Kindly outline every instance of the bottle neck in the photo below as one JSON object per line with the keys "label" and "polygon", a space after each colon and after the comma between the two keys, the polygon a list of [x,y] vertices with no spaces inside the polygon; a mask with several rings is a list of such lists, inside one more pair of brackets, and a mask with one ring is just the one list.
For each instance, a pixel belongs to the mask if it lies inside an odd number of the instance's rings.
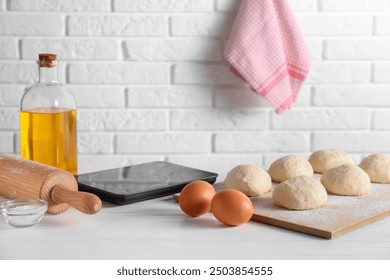
{"label": "bottle neck", "polygon": [[57,72],[57,67],[39,67],[39,83],[58,83]]}

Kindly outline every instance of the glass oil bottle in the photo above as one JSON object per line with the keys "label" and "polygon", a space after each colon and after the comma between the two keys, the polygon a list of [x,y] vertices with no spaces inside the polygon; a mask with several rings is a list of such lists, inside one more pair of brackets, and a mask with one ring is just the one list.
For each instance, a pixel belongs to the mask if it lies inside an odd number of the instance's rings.
{"label": "glass oil bottle", "polygon": [[74,175],[77,175],[77,128],[76,121],[77,113],[75,101],[72,95],[65,90],[62,85],[58,83],[57,74],[57,56],[54,54],[39,54],[39,81],[26,91],[21,100],[20,115],[20,135],[21,157],[66,170]]}

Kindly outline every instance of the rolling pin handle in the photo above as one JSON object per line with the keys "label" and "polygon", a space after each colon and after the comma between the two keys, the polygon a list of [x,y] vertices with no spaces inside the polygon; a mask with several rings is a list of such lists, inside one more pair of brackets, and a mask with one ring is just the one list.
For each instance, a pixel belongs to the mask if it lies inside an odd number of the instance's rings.
{"label": "rolling pin handle", "polygon": [[50,195],[52,200],[56,203],[66,203],[77,209],[79,211],[86,214],[95,214],[101,209],[102,205],[101,199],[92,193],[73,191],[57,184],[51,191]]}

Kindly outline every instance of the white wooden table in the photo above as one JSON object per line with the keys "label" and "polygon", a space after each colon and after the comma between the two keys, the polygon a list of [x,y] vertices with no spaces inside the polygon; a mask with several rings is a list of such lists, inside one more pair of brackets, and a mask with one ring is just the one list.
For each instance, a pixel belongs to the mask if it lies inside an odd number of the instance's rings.
{"label": "white wooden table", "polygon": [[0,259],[61,259],[174,259],[390,259],[390,216],[333,240],[328,240],[268,225],[252,222],[236,227],[227,227],[222,225],[210,214],[195,218],[190,218],[182,213],[177,202],[170,196],[122,206],[104,202],[102,210],[98,214],[89,216],[72,209],[58,215],[46,215],[39,225],[28,228],[14,228],[0,221]]}

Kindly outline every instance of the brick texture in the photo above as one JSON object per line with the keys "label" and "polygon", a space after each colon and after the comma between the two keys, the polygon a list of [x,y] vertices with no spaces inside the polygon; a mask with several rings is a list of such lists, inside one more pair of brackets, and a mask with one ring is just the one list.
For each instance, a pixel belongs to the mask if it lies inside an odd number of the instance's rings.
{"label": "brick texture", "polygon": [[112,154],[113,150],[113,135],[103,132],[104,133],[86,132],[82,132],[77,134],[78,140],[78,154]]}
{"label": "brick texture", "polygon": [[308,84],[345,84],[366,83],[370,81],[371,75],[371,65],[368,63],[356,63],[324,62],[322,63],[313,63],[307,81]]}
{"label": "brick texture", "polygon": [[274,129],[283,129],[294,130],[298,129],[309,130],[318,130],[331,129],[336,130],[359,129],[366,129],[370,128],[370,111],[357,109],[340,110],[330,109],[324,110],[300,109],[298,110],[291,111],[281,115],[272,115],[271,126]]}
{"label": "brick texture", "polygon": [[19,129],[19,112],[18,108],[0,108],[0,127],[5,130],[12,130]]}
{"label": "brick texture", "polygon": [[222,55],[222,49],[220,41],[215,39],[207,39],[203,40],[199,39],[185,39],[169,40],[165,39],[163,40],[149,39],[147,40],[137,40],[125,42],[125,51],[126,55],[125,59],[139,61],[187,61],[185,60],[193,61],[217,61],[221,59]]}
{"label": "brick texture", "polygon": [[143,153],[148,154],[153,153],[157,154],[162,153],[206,153],[211,151],[211,146],[210,133],[172,133],[168,134],[164,133],[122,134],[117,135],[116,142],[116,153],[122,154],[134,154]]}
{"label": "brick texture", "polygon": [[225,65],[219,64],[211,64],[189,63],[183,63],[174,65],[173,70],[173,82],[176,84],[198,84],[221,85],[236,85],[243,84],[243,81],[234,76]]}
{"label": "brick texture", "polygon": [[309,133],[301,132],[245,132],[247,133],[242,132],[238,133],[216,133],[214,140],[214,146],[215,152],[245,152],[249,153],[256,152],[301,152],[308,151],[310,147],[310,140]]}
{"label": "brick texture", "polygon": [[19,54],[18,55],[18,51],[17,40],[14,38],[0,38],[0,59],[17,59]]}
{"label": "brick texture", "polygon": [[360,86],[348,85],[338,86],[340,85],[332,85],[330,86],[316,86],[313,91],[313,105],[317,106],[336,107],[385,107],[390,106],[390,95],[388,94],[390,91],[390,87],[386,85],[371,86],[364,85]]}
{"label": "brick texture", "polygon": [[372,20],[371,16],[363,15],[332,15],[320,14],[318,15],[306,15],[298,16],[298,21],[301,25],[302,31],[304,35],[309,36],[361,36],[370,35],[372,30]]}
{"label": "brick texture", "polygon": [[84,131],[129,131],[152,130],[164,130],[166,127],[166,119],[164,111],[148,110],[112,110],[96,110],[86,109],[82,110],[80,109],[78,113],[78,126],[79,130]]}
{"label": "brick texture", "polygon": [[110,0],[92,0],[94,1],[86,0],[9,0],[9,9],[12,11],[53,11],[74,12],[78,12],[91,11],[95,12],[110,11],[111,7]]}
{"label": "brick texture", "polygon": [[390,116],[389,112],[386,111],[388,110],[375,110],[373,116],[373,128],[376,130],[390,130],[390,125],[389,120],[388,122]]}
{"label": "brick texture", "polygon": [[49,36],[51,35],[56,36],[64,34],[65,27],[65,23],[64,16],[59,15],[39,14],[2,14],[0,18],[0,35],[19,35],[34,36],[38,35]]}
{"label": "brick texture", "polygon": [[25,90],[23,86],[15,85],[1,85],[0,88],[0,107],[18,107],[20,104],[21,98]]}
{"label": "brick texture", "polygon": [[207,0],[163,0],[165,1],[157,0],[135,0],[131,1],[125,0],[113,0],[114,4],[114,10],[120,12],[144,12],[148,13],[153,12],[162,12],[160,13],[169,12],[208,12],[213,11],[213,1]]}
{"label": "brick texture", "polygon": [[22,57],[26,59],[36,59],[38,53],[46,52],[58,54],[58,59],[65,60],[118,60],[121,56],[121,51],[120,44],[118,41],[110,39],[25,39],[21,41],[22,51]]}
{"label": "brick texture", "polygon": [[390,48],[390,40],[386,39],[361,39],[355,40],[336,39],[326,40],[325,53],[325,58],[331,60],[371,60],[390,59],[390,53],[386,49]]}
{"label": "brick texture", "polygon": [[127,63],[123,64],[111,63],[99,64],[93,63],[89,64],[83,63],[78,64],[70,64],[68,69],[69,77],[69,82],[79,84],[85,83],[98,84],[164,84],[168,82],[169,73],[168,72],[168,66],[163,64],[135,64]]}
{"label": "brick texture", "polygon": [[335,0],[320,0],[320,10],[326,12],[347,12],[356,11],[360,12],[371,11],[377,11],[381,12],[386,11],[390,11],[390,2],[385,0],[345,0],[341,1]]}
{"label": "brick texture", "polygon": [[121,108],[125,107],[125,97],[124,88],[120,87],[114,87],[110,86],[106,87],[80,86],[67,86],[67,90],[74,96],[78,108],[82,108],[86,107],[89,108]]}
{"label": "brick texture", "polygon": [[[233,87],[229,86],[227,87],[221,87],[216,90],[216,106],[219,107],[245,108],[261,107],[268,108],[272,108],[267,101],[248,87]],[[303,107],[310,106],[311,101],[311,88],[307,86],[303,86],[301,90],[293,107]]]}
{"label": "brick texture", "polygon": [[136,108],[139,107],[145,107],[156,108],[161,107],[165,108],[202,107],[211,107],[213,103],[213,91],[211,88],[204,86],[171,86],[167,87],[165,86],[153,87],[149,86],[147,87],[129,87],[127,90],[127,96],[128,106]]}
{"label": "brick texture", "polygon": [[375,29],[374,31],[376,35],[390,35],[390,15],[377,15],[375,19],[375,23],[374,27]]}
{"label": "brick texture", "polygon": [[171,129],[176,130],[235,130],[239,129],[254,130],[262,130],[267,128],[268,118],[268,111],[252,110],[232,110],[226,109],[222,110],[208,109],[198,110],[173,110],[170,117],[171,121]]}
{"label": "brick texture", "polygon": [[7,132],[0,132],[0,151],[5,152],[12,153],[13,151],[13,133]]}
{"label": "brick texture", "polygon": [[38,72],[36,64],[32,63],[20,62],[11,62],[7,61],[3,62],[0,61],[0,82],[5,84],[10,83],[32,83],[38,80],[37,76]]}
{"label": "brick texture", "polygon": [[373,81],[377,83],[386,83],[390,82],[390,73],[388,72],[390,69],[390,63],[384,62],[385,63],[379,62],[377,63],[375,63],[373,69]]}
{"label": "brick texture", "polygon": [[179,36],[183,37],[194,36],[204,36],[219,37],[226,38],[229,33],[234,20],[230,15],[224,14],[213,14],[211,15],[202,15],[180,16],[172,16],[170,22],[170,31],[173,36]]}
{"label": "brick texture", "polygon": [[127,15],[71,15],[68,20],[68,33],[71,35],[100,36],[163,36],[167,34],[167,29],[164,16],[149,16]]}
{"label": "brick texture", "polygon": [[344,150],[348,152],[365,153],[385,152],[388,151],[388,146],[390,139],[390,132],[364,132],[360,131],[358,132],[315,132],[313,136],[313,149],[328,148],[333,148],[340,149]]}

